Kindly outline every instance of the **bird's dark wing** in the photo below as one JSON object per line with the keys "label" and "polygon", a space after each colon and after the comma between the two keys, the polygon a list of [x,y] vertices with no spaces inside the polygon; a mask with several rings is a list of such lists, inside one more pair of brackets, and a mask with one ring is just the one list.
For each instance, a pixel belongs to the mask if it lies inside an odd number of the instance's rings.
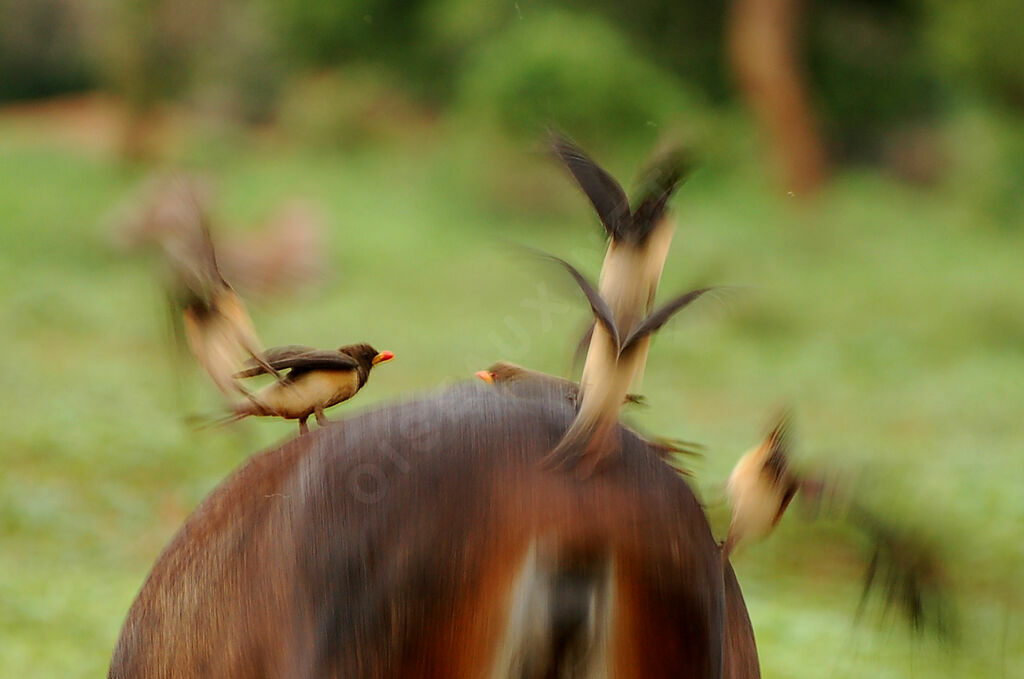
{"label": "bird's dark wing", "polygon": [[680,149],[674,148],[655,159],[648,168],[641,181],[639,198],[633,213],[631,228],[627,236],[632,242],[642,243],[664,215],[667,202],[678,186],[684,181],[691,169],[690,158]]}
{"label": "bird's dark wing", "polygon": [[855,503],[850,516],[870,538],[873,544],[872,556],[865,572],[861,597],[857,613],[858,618],[863,612],[868,598],[873,590],[881,590],[883,610],[894,608],[902,612],[915,632],[932,631],[949,641],[956,641],[958,634],[957,617],[937,549],[909,531],[892,525]]}
{"label": "bird's dark wing", "polygon": [[631,220],[630,208],[628,198],[618,182],[580,149],[567,139],[556,135],[551,141],[552,149],[566,167],[592,204],[607,232],[614,240],[618,240],[629,231]]}
{"label": "bird's dark wing", "polygon": [[608,305],[596,289],[578,270],[565,260],[545,253],[539,253],[544,257],[561,265],[568,271],[588,300],[597,322],[601,324],[612,338],[616,353],[618,353],[619,341],[619,336],[613,315]]}
{"label": "bird's dark wing", "polygon": [[276,370],[292,369],[292,376],[296,371],[323,370],[352,370],[358,367],[359,363],[352,357],[334,350],[319,350],[303,353],[269,362]]}
{"label": "bird's dark wing", "polygon": [[651,313],[634,329],[621,345],[620,353],[624,354],[635,345],[642,338],[658,330],[675,314],[693,302],[705,293],[715,288],[708,287],[695,289],[680,296],[663,305]]}
{"label": "bird's dark wing", "polygon": [[[313,347],[302,345],[286,345],[267,349],[260,354],[266,364],[277,370],[284,370],[286,366],[278,365],[282,361],[292,361],[299,357],[319,352]],[[268,373],[264,366],[259,364],[255,359],[250,359],[244,363],[244,369],[235,374],[235,378],[245,378]]]}
{"label": "bird's dark wing", "polygon": [[[791,424],[791,412],[787,409],[780,414],[768,436],[769,454],[765,461],[763,468],[764,472],[769,475],[774,484],[789,483],[790,450],[792,445]],[[792,498],[792,492],[787,497]],[[797,489],[793,488],[793,493]]]}

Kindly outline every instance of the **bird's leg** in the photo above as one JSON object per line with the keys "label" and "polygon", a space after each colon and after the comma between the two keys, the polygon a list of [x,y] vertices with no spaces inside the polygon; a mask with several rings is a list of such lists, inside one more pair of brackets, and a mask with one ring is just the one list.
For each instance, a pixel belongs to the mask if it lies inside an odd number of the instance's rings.
{"label": "bird's leg", "polygon": [[318,404],[314,408],[314,413],[316,417],[317,422],[320,427],[326,426],[329,421],[325,416],[323,410],[322,406]]}
{"label": "bird's leg", "polygon": [[307,421],[308,415],[302,417],[298,419],[299,425],[299,432],[301,436],[309,432]]}

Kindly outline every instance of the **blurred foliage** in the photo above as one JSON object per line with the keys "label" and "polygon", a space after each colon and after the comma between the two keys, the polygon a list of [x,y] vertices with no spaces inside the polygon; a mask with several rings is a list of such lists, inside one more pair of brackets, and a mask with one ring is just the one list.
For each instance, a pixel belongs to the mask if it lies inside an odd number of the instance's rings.
{"label": "blurred foliage", "polygon": [[402,90],[394,86],[394,79],[380,69],[348,68],[327,71],[293,78],[280,99],[279,126],[293,140],[311,147],[323,147],[337,149],[350,149],[363,146],[405,134],[429,119],[429,113],[423,109]]}
{"label": "blurred foliage", "polygon": [[887,131],[909,123],[933,118],[940,105],[937,78],[929,64],[923,44],[923,28],[919,3],[909,0],[835,0],[825,3],[808,3],[808,68],[812,91],[835,156],[852,161],[877,161],[883,155]]}
{"label": "blurred foliage", "polygon": [[[729,3],[678,3],[563,0],[480,3],[467,0],[59,0],[0,0],[0,100],[44,96],[106,83],[143,110],[165,99],[180,99],[248,123],[273,120],[283,103],[293,121],[295,101],[281,95],[286,89],[300,99],[309,88],[309,73],[338,68],[365,73],[375,68],[415,98],[434,107],[455,105],[521,132],[549,122],[588,135],[630,135],[637,125],[660,125],[668,118],[690,118],[700,109],[731,104],[735,95],[722,48]],[[1024,31],[1019,0],[827,0],[806,5],[803,48],[811,89],[834,154],[842,161],[884,162],[909,135],[920,141],[919,126],[929,126],[969,98],[1020,114],[1024,108]],[[344,96],[327,95],[345,113]],[[360,76],[358,88],[373,87]]]}
{"label": "blurred foliage", "polygon": [[90,23],[89,0],[0,0],[0,101],[42,97],[85,88],[96,84],[96,73],[89,62],[86,38]]}
{"label": "blurred foliage", "polygon": [[621,34],[599,17],[576,14],[558,9],[538,11],[506,28],[469,56],[459,87],[459,102],[468,110],[485,114],[502,123],[505,128],[531,139],[539,137],[545,125],[552,122],[587,139],[629,139],[629,131],[660,130],[676,119],[697,120],[703,111],[697,96],[691,94],[671,75],[638,57]]}
{"label": "blurred foliage", "polygon": [[991,0],[981,3],[964,0],[929,0],[928,7],[931,19],[926,37],[929,48],[928,55],[934,62],[937,70],[961,89],[983,99],[991,98],[1019,112],[1024,111],[1024,7],[1019,0]]}

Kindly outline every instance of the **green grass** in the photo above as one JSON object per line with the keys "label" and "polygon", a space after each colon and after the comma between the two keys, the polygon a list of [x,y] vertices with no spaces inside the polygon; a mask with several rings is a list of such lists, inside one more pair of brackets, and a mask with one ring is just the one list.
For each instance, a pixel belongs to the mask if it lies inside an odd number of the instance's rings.
{"label": "green grass", "polygon": [[[698,173],[674,201],[680,223],[662,288],[666,292],[697,283],[732,283],[741,289],[697,308],[662,332],[652,352],[644,388],[652,407],[632,415],[643,428],[708,444],[694,483],[712,500],[738,455],[757,440],[776,406],[789,402],[797,407],[801,452],[807,459],[862,472],[867,501],[941,541],[961,616],[963,641],[956,649],[914,639],[901,628],[852,623],[858,596],[858,548],[826,525],[806,525],[789,516],[773,539],[739,554],[735,562],[755,626],[765,677],[1024,677],[1024,542],[1024,427],[1021,409],[1024,362],[1024,228],[1004,228],[955,191],[918,192],[870,175],[842,175],[812,206],[777,197],[749,167]],[[106,243],[102,218],[142,177],[102,156],[64,149],[0,124],[0,347],[3,357],[0,421],[0,676],[101,677],[126,611],[155,557],[194,505],[249,454],[293,434],[294,424],[260,420],[224,430],[192,431],[185,416],[216,409],[217,399],[196,371],[171,362],[158,289],[146,262],[115,254]],[[501,357],[565,375],[572,344],[587,316],[559,275],[510,251],[507,242],[520,242],[568,255],[587,271],[596,273],[604,246],[584,201],[549,162],[478,133],[439,128],[434,140],[334,154],[265,141],[191,149],[183,160],[217,175],[222,216],[234,224],[252,224],[295,193],[317,201],[330,217],[330,279],[316,294],[252,308],[264,342],[331,346],[364,340],[397,353],[398,360],[375,371],[367,390],[333,417],[463,377]],[[610,166],[626,176],[643,154]]]}

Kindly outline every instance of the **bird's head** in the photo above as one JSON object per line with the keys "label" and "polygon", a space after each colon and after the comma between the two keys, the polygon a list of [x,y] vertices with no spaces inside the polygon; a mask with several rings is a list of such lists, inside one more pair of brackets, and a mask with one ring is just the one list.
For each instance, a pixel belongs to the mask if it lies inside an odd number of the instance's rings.
{"label": "bird's head", "polygon": [[368,344],[357,344],[344,346],[339,348],[339,352],[349,355],[361,363],[368,366],[374,366],[378,364],[392,360],[395,356],[393,352],[387,351],[378,352],[375,348]]}
{"label": "bird's head", "polygon": [[525,369],[515,364],[504,361],[499,361],[488,368],[475,373],[476,377],[490,384],[498,384],[504,382],[511,381],[523,375]]}

